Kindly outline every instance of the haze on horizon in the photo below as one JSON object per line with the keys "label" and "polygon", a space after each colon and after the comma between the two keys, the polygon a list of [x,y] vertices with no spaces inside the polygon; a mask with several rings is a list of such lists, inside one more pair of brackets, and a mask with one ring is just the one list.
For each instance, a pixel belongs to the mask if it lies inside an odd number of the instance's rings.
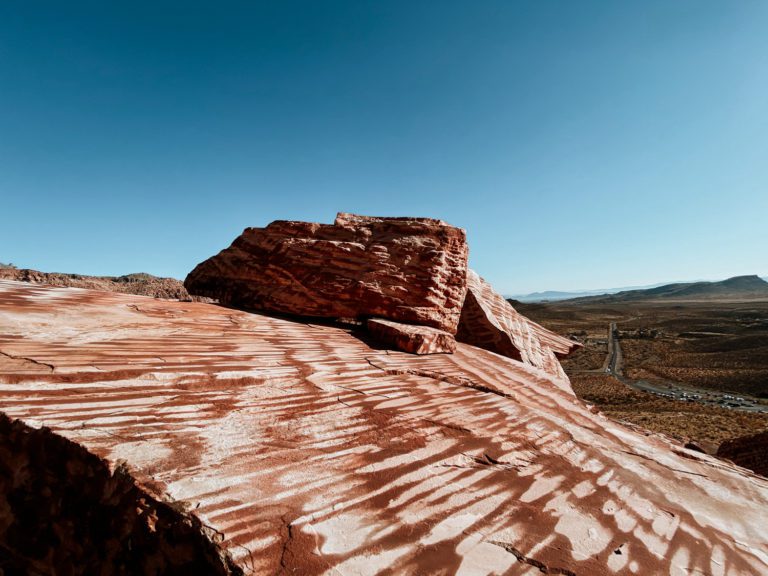
{"label": "haze on horizon", "polygon": [[468,230],[472,266],[504,294],[626,286],[768,273],[768,33],[768,3],[755,0],[733,3],[687,0],[671,3],[656,0],[637,4],[598,2],[390,2],[227,2],[208,7],[186,3],[8,2],[0,5],[0,202],[0,261],[42,270],[113,276],[138,271],[181,278],[199,262],[225,247],[245,228],[283,219],[331,222],[336,212],[438,217]]}

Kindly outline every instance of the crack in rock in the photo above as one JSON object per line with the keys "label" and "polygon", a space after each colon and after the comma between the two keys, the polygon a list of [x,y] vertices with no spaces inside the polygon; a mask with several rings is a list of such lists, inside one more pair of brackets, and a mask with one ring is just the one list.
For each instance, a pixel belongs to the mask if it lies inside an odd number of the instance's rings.
{"label": "crack in rock", "polygon": [[455,431],[464,433],[471,434],[472,432],[471,430],[465,427],[453,424],[442,422],[437,421],[429,418],[420,418],[425,422],[441,427]]}
{"label": "crack in rock", "polygon": [[21,360],[33,363],[34,364],[47,367],[51,372],[55,372],[55,365],[39,361],[32,358],[22,356],[18,356],[7,353],[0,350],[0,354],[14,360]]}
{"label": "crack in rock", "polygon": [[473,389],[485,393],[492,394],[515,401],[518,401],[515,396],[487,386],[479,384],[468,378],[461,376],[452,376],[429,370],[405,368],[387,368],[376,364],[375,360],[366,356],[366,360],[371,366],[383,371],[388,375],[413,375],[428,378],[455,385]]}
{"label": "crack in rock", "polygon": [[691,475],[707,478],[708,476],[704,474],[689,471],[675,468],[673,468],[649,456],[632,451],[626,450],[622,450],[624,453],[644,459],[654,463],[673,472],[676,472]]}
{"label": "crack in rock", "polygon": [[286,520],[285,515],[280,518],[282,522],[287,533],[285,540],[284,540],[280,556],[280,566],[285,570],[287,567],[287,562],[286,555],[288,547],[292,541],[294,536],[293,531],[293,527],[291,521]]}
{"label": "crack in rock", "polygon": [[525,556],[522,552],[510,544],[497,541],[489,540],[489,543],[493,544],[502,548],[516,557],[519,562],[522,562],[537,568],[544,574],[548,574],[568,576],[576,576],[576,573],[568,569],[559,567],[551,567],[540,561],[530,557]]}

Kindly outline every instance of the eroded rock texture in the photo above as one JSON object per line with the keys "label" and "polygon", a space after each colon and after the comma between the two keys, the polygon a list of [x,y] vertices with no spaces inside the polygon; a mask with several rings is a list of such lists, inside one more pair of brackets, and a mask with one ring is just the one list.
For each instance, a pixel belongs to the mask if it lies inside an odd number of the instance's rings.
{"label": "eroded rock texture", "polygon": [[379,319],[368,319],[367,327],[372,336],[383,343],[402,351],[417,354],[453,353],[456,348],[456,341],[453,335],[441,330],[430,327],[405,324]]}
{"label": "eroded rock texture", "polygon": [[134,478],[154,494],[169,498],[220,535],[221,545],[246,574],[458,574],[462,575],[521,574],[637,575],[656,574],[767,575],[768,481],[707,455],[686,450],[657,435],[637,433],[586,409],[571,392],[566,379],[530,365],[459,342],[455,353],[424,356],[374,349],[343,329],[245,313],[207,304],[174,302],[110,293],[0,282],[0,409],[36,428],[43,424],[109,462],[125,461]]}
{"label": "eroded rock texture", "polygon": [[439,220],[424,218],[378,218],[339,213],[333,225],[302,222],[276,221],[263,228],[248,228],[228,248],[197,266],[186,278],[185,285],[191,294],[210,297],[237,308],[328,318],[350,317],[355,318],[379,317],[400,322],[430,326],[455,333],[465,293],[465,274],[468,252],[464,231]]}
{"label": "eroded rock texture", "polygon": [[559,378],[566,378],[557,358],[567,355],[579,344],[550,331],[520,314],[478,274],[470,269],[467,273],[467,292],[456,337],[459,341],[474,345],[520,361],[543,370]]}
{"label": "eroded rock texture", "polygon": [[242,574],[241,570],[230,561],[215,542],[216,535],[202,525],[198,519],[157,500],[137,485],[127,470],[119,465],[112,471],[105,462],[82,447],[46,429],[31,428],[0,413],[0,574],[11,575],[153,575],[224,576]]}
{"label": "eroded rock texture", "polygon": [[760,433],[737,438],[723,442],[717,450],[717,456],[728,459],[740,466],[744,467],[764,476],[768,477],[768,431]]}

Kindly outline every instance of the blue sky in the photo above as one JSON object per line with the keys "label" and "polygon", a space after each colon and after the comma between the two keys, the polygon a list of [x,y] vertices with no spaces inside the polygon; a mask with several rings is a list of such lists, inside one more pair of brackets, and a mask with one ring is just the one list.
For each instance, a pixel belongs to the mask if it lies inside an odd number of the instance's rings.
{"label": "blue sky", "polygon": [[617,286],[768,272],[768,3],[763,1],[533,2],[25,2],[0,3],[0,260],[43,270],[115,275],[137,271],[182,278],[195,264],[229,244],[245,228],[284,218],[331,222],[336,212],[439,217],[468,230],[472,266],[504,293]]}

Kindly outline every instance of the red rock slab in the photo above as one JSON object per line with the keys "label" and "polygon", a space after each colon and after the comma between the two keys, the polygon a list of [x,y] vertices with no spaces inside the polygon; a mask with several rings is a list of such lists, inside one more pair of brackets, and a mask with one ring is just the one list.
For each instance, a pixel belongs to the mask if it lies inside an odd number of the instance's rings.
{"label": "red rock slab", "polygon": [[340,213],[333,225],[302,222],[276,221],[263,228],[248,228],[226,249],[198,265],[184,281],[191,294],[210,297],[237,308],[325,318],[356,318],[379,317],[405,323],[425,325],[455,333],[465,292],[465,274],[468,250],[464,231],[439,220],[424,218],[379,218]]}
{"label": "red rock slab", "polygon": [[374,338],[401,351],[419,355],[441,353],[453,353],[456,348],[456,341],[454,336],[444,331],[429,327],[405,324],[379,319],[369,319],[367,323],[368,330]]}
{"label": "red rock slab", "polygon": [[467,292],[456,337],[459,341],[474,345],[520,361],[543,370],[560,379],[566,377],[557,358],[567,355],[579,344],[550,331],[520,314],[477,273],[470,269],[467,273]]}
{"label": "red rock slab", "polygon": [[548,573],[600,575],[627,574],[768,574],[768,481],[706,455],[682,449],[659,435],[637,433],[586,409],[568,389],[568,381],[533,366],[459,342],[455,353],[422,356],[374,349],[342,329],[234,311],[208,304],[160,301],[136,296],[0,282],[0,352],[51,369],[46,373],[14,364],[13,373],[0,373],[0,410],[35,427],[44,425],[111,462],[125,461],[135,477],[199,518],[221,540],[220,544],[248,574],[533,574]]}

